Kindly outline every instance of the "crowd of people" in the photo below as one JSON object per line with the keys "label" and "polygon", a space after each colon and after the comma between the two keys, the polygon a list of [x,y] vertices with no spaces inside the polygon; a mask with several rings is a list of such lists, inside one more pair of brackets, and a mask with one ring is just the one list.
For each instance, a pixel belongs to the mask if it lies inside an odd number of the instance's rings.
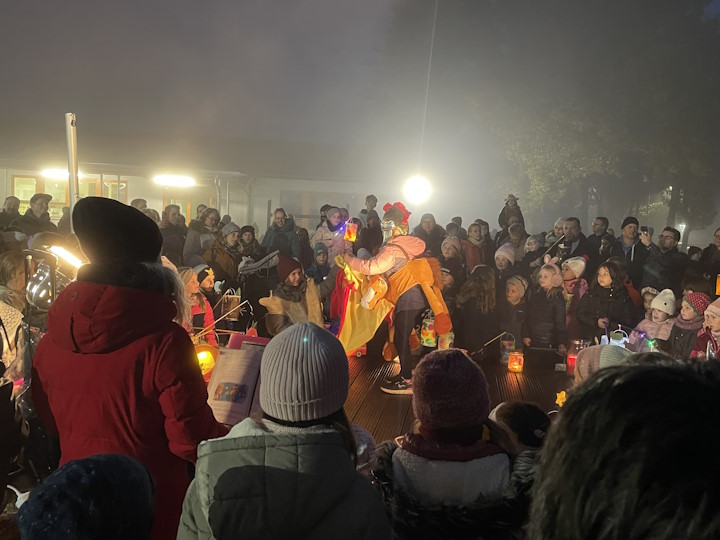
{"label": "crowd of people", "polygon": [[[384,205],[381,218],[372,194],[356,218],[343,208],[324,206],[315,232],[297,228],[292,217],[279,208],[260,242],[252,225],[239,226],[213,208],[202,208],[186,228],[178,207],[170,204],[161,215],[137,200],[130,206],[95,196],[78,201],[71,216],[74,234],[64,241],[77,248],[85,263],[49,308],[44,335],[32,357],[31,384],[33,408],[49,435],[59,438],[59,467],[32,490],[16,518],[20,538],[164,538],[203,539],[247,536],[273,538],[716,538],[720,533],[715,498],[719,471],[711,456],[720,449],[720,432],[705,420],[719,400],[720,301],[715,296],[715,280],[720,271],[720,228],[710,247],[679,251],[680,232],[667,226],[653,243],[653,232],[631,216],[623,219],[618,237],[608,232],[609,220],[597,216],[587,237],[576,217],[559,218],[548,232],[529,235],[517,197],[508,195],[492,235],[488,222],[478,219],[464,229],[460,216],[442,228],[429,213],[411,230],[408,210],[400,203]],[[200,339],[217,347],[213,311],[220,284],[236,279],[240,268],[274,254],[272,280],[264,284],[264,329],[272,338],[263,353],[260,370],[260,416],[227,427],[215,421],[193,345]],[[332,325],[348,307],[337,304],[343,277],[355,271],[371,283],[362,308],[373,311],[391,305],[366,332],[386,337],[388,321],[400,370],[380,387],[390,394],[411,394],[416,426],[390,441],[378,441],[344,414],[350,378],[343,332]],[[482,364],[500,360],[498,337],[508,333],[520,348],[565,353],[574,340],[590,342],[577,358],[576,382],[560,412],[551,416],[530,402],[492,403]],[[25,304],[25,257],[11,249],[0,255],[0,316],[3,321],[3,365],[11,366]],[[438,336],[455,340],[429,352],[417,344],[417,328],[430,312]],[[47,195],[31,199],[30,219],[47,224]],[[30,245],[45,246],[54,230],[26,229]],[[627,347],[607,343],[620,330]],[[1,459],[15,438],[0,441]]]}

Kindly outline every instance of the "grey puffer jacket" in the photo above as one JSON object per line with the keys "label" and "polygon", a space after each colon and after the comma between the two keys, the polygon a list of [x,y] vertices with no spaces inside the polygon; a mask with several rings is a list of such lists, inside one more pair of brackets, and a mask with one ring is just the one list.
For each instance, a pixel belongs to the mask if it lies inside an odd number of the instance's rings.
{"label": "grey puffer jacket", "polygon": [[394,538],[412,540],[436,540],[440,539],[469,540],[520,540],[525,538],[524,527],[528,520],[531,490],[534,478],[538,456],[538,451],[525,451],[515,458],[509,484],[502,498],[498,500],[479,501],[473,506],[444,506],[424,507],[416,498],[396,486],[393,477],[392,455],[399,448],[394,441],[386,441],[378,445],[376,452],[377,465],[372,472],[373,484],[383,496],[393,529]]}
{"label": "grey puffer jacket", "polygon": [[226,437],[203,442],[199,447],[196,475],[186,494],[177,540],[235,538],[294,539],[390,539],[391,533],[382,502],[368,481],[357,473],[339,433],[333,430],[310,428],[290,433],[273,432],[264,424],[249,418],[236,425]]}

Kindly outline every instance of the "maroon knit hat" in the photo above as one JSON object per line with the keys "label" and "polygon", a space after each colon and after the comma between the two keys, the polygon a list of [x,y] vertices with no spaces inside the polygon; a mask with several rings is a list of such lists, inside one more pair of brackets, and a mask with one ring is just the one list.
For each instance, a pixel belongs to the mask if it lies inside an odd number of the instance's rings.
{"label": "maroon knit hat", "polygon": [[284,282],[291,273],[296,269],[301,268],[301,263],[297,259],[288,257],[281,254],[278,254],[279,261],[277,267],[277,272],[278,278],[280,282]]}
{"label": "maroon knit hat", "polygon": [[699,292],[694,292],[688,294],[683,297],[683,301],[689,304],[698,315],[703,316],[705,311],[711,303],[710,299],[705,293]]}
{"label": "maroon knit hat", "polygon": [[464,353],[459,349],[436,350],[426,356],[418,365],[413,376],[413,409],[415,416],[423,426],[430,428],[453,428],[478,425],[487,419],[490,411],[490,402],[487,383],[482,370]]}

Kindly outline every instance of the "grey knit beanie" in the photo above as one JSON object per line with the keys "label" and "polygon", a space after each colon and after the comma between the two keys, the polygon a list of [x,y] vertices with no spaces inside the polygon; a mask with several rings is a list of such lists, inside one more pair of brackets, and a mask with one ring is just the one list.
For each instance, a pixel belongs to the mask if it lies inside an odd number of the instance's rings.
{"label": "grey knit beanie", "polygon": [[268,415],[277,419],[292,422],[316,420],[326,417],[342,409],[347,398],[349,381],[348,361],[344,349],[338,340],[329,332],[312,323],[306,322],[293,325],[275,336],[266,347],[262,357],[261,365],[260,404],[263,411]]}

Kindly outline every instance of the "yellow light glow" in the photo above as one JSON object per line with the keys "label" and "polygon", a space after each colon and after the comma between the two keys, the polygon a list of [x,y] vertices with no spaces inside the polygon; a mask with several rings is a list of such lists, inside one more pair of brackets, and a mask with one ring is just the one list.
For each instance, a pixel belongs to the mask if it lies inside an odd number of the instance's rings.
{"label": "yellow light glow", "polygon": [[82,261],[64,248],[60,246],[50,246],[50,252],[64,260],[69,263],[76,268],[80,268],[83,264]]}
{"label": "yellow light glow", "polygon": [[189,176],[162,174],[161,175],[157,175],[153,178],[153,182],[158,185],[162,186],[171,187],[191,187],[196,184],[195,179]]}
{"label": "yellow light glow", "polygon": [[[41,175],[45,178],[53,180],[69,180],[69,171],[64,169],[56,168],[49,168],[41,171]],[[78,178],[83,178],[84,174],[78,171]]]}
{"label": "yellow light glow", "polygon": [[403,189],[404,197],[411,203],[416,204],[420,204],[425,202],[429,199],[432,192],[432,188],[430,182],[424,177],[419,175],[415,175],[406,180]]}

